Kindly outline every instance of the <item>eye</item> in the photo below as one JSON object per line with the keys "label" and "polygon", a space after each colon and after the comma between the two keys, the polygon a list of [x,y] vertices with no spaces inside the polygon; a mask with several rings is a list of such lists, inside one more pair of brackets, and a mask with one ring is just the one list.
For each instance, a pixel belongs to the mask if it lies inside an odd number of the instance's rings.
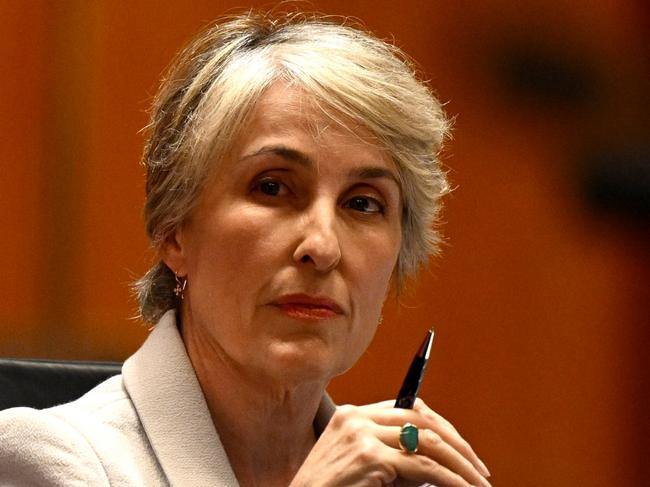
{"label": "eye", "polygon": [[346,202],[345,206],[359,212],[373,214],[384,214],[384,205],[376,199],[371,197],[363,196],[355,196]]}
{"label": "eye", "polygon": [[268,180],[260,182],[259,187],[260,191],[265,194],[273,196],[277,196],[280,192],[281,188],[280,182]]}
{"label": "eye", "polygon": [[257,181],[253,186],[253,190],[267,196],[273,196],[271,197],[281,196],[287,193],[288,189],[285,184],[274,178],[268,178],[268,177]]}

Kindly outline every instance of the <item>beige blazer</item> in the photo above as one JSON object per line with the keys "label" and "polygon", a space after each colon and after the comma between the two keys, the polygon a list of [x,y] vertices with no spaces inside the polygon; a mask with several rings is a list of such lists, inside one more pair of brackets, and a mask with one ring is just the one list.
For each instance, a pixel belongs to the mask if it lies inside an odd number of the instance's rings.
{"label": "beige blazer", "polygon": [[[170,311],[164,315],[140,349],[124,363],[121,375],[109,379],[74,402],[41,411],[28,408],[15,408],[0,412],[0,486],[189,486],[232,487],[238,484],[211,418],[204,398],[176,326],[174,312]],[[325,395],[314,422],[317,432],[322,431],[334,410],[331,400]]]}

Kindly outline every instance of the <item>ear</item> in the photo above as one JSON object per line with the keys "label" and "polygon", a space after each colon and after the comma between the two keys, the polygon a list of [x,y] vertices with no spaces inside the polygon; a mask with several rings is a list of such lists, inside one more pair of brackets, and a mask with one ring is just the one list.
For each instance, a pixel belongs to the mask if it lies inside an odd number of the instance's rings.
{"label": "ear", "polygon": [[183,230],[178,228],[176,231],[168,236],[161,245],[158,251],[161,259],[172,271],[180,277],[183,277],[187,275],[187,266]]}

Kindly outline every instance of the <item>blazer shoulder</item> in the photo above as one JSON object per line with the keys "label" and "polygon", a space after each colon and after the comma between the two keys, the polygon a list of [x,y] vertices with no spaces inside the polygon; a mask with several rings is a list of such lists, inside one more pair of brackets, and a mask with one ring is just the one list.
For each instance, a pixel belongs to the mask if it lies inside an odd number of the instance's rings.
{"label": "blazer shoulder", "polygon": [[47,410],[41,411],[29,408],[13,408],[0,412],[0,485],[5,486],[35,485],[62,486],[87,485],[108,486],[109,482],[106,473],[93,448],[78,430]]}

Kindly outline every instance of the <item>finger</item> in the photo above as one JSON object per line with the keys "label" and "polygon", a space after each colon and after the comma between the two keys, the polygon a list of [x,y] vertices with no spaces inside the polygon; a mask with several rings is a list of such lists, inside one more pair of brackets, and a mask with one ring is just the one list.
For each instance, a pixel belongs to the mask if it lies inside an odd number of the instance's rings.
{"label": "finger", "polygon": [[413,409],[418,412],[426,418],[430,422],[436,426],[436,428],[430,428],[438,432],[443,439],[451,445],[464,456],[472,462],[483,476],[489,477],[490,473],[484,463],[474,451],[470,444],[460,435],[456,429],[450,422],[427,406],[424,401],[418,398]]}
{"label": "finger", "polygon": [[472,463],[477,470],[485,477],[490,475],[489,471],[469,444],[445,418],[431,410],[421,399],[417,399],[413,410],[394,408],[373,408],[366,410],[375,423],[392,426],[401,426],[407,422],[413,423],[420,428],[425,428],[436,432],[449,444]]}
{"label": "finger", "polygon": [[395,404],[395,400],[387,400],[379,402],[363,406],[360,406],[361,409],[366,408],[377,409],[375,408],[386,409],[393,409]]}
{"label": "finger", "polygon": [[[450,445],[444,441],[440,435],[428,429],[419,429],[418,436],[418,446],[417,455],[425,456],[455,473],[471,484],[483,487],[490,487],[490,485],[478,469],[473,464]],[[395,449],[400,450],[400,445],[399,440],[401,428],[393,427],[383,427],[377,436],[386,444]]]}
{"label": "finger", "polygon": [[438,487],[470,487],[473,485],[460,476],[447,468],[428,457],[423,455],[405,453],[399,450],[392,449],[389,453],[386,453],[388,461],[394,465],[397,473],[400,478],[421,483],[431,483]]}

